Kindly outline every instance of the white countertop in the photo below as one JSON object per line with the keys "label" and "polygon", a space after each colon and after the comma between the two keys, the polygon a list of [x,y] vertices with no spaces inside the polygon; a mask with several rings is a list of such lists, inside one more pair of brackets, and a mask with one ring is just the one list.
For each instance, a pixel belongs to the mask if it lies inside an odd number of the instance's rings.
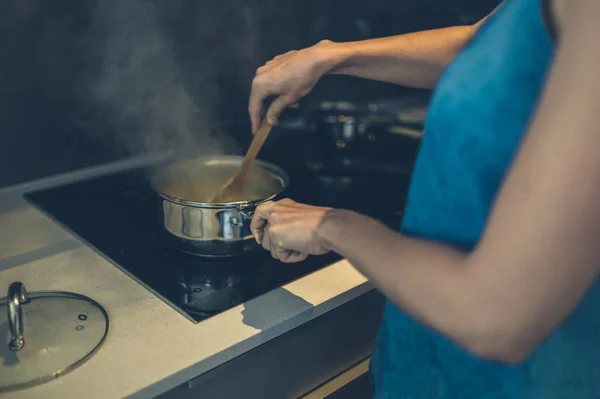
{"label": "white countertop", "polygon": [[65,290],[87,295],[100,303],[108,312],[111,324],[108,336],[102,348],[82,366],[55,380],[36,387],[1,395],[4,398],[60,398],[81,397],[90,398],[151,397],[167,391],[260,345],[372,289],[367,280],[346,261],[339,262],[197,324],[191,322],[107,260],[80,242],[36,209],[18,200],[15,189],[0,191],[0,204],[10,198],[15,204],[0,213],[0,297],[4,296],[10,283],[21,280],[29,291],[46,290]]}

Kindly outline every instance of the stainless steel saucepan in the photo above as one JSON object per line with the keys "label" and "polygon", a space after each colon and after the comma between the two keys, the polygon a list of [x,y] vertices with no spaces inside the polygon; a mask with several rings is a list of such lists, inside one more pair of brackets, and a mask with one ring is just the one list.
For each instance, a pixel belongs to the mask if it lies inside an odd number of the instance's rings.
{"label": "stainless steel saucepan", "polygon": [[249,173],[243,191],[235,198],[229,198],[229,202],[213,203],[209,201],[219,189],[238,169],[243,159],[239,156],[220,156],[188,159],[171,164],[155,172],[151,181],[152,186],[159,196],[159,205],[158,210],[160,227],[171,245],[177,249],[191,254],[212,257],[239,255],[258,247],[250,231],[250,224],[254,211],[258,205],[272,200],[289,186],[289,177],[281,168],[267,162],[256,160]]}

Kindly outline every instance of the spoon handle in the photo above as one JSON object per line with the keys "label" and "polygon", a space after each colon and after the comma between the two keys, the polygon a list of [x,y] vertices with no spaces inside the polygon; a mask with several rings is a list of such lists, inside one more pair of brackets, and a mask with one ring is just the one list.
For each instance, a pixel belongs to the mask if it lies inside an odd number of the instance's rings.
{"label": "spoon handle", "polygon": [[218,202],[222,200],[233,193],[238,193],[242,191],[246,178],[252,164],[270,133],[272,126],[264,120],[254,137],[238,170],[220,189],[216,195],[212,198],[211,202]]}
{"label": "spoon handle", "polygon": [[244,159],[237,174],[237,179],[244,180],[249,170],[252,163],[259,153],[271,130],[272,126],[264,120],[255,135],[247,151]]}

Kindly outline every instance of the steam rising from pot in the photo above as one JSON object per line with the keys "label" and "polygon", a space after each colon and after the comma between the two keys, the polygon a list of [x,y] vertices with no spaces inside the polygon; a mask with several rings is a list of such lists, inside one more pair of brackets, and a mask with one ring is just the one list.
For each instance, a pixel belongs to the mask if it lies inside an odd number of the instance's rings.
{"label": "steam rising from pot", "polygon": [[159,2],[140,0],[103,0],[97,2],[93,17],[90,40],[97,47],[89,49],[91,57],[97,64],[91,65],[90,74],[83,96],[102,121],[84,121],[86,131],[98,129],[99,125],[104,127],[104,135],[111,134],[119,145],[134,153],[158,152],[170,149],[182,155],[210,155],[232,150],[232,140],[216,128],[215,118],[218,102],[218,91],[214,79],[215,65],[208,60],[204,68],[195,72],[206,76],[197,88],[201,96],[194,96],[191,85],[178,61],[171,38],[160,20]]}
{"label": "steam rising from pot", "polygon": [[[236,99],[243,100],[245,118],[247,92],[234,93],[235,83],[224,96],[224,78],[232,79],[244,89],[249,89],[256,67],[283,50],[296,47],[299,30],[289,23],[298,19],[295,13],[275,0],[265,0],[259,5],[240,0],[230,0],[224,3],[207,0],[98,0],[95,6],[88,36],[82,39],[82,47],[89,59],[88,75],[79,91],[82,100],[76,122],[82,130],[102,140],[111,140],[135,154],[175,150],[178,159],[189,156],[209,156],[227,153],[242,153],[227,130],[222,128],[222,110],[236,103],[231,95],[239,94]],[[187,169],[172,178],[177,182],[197,182],[199,171]],[[262,32],[265,37],[261,38],[259,28],[267,25],[272,32]],[[286,35],[272,34],[285,29]],[[195,192],[193,188],[183,188]]]}

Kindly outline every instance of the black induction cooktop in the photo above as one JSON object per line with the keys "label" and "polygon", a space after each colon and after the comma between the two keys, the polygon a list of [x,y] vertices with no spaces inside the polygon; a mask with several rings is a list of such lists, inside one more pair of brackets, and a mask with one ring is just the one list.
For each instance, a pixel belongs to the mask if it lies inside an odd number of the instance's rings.
{"label": "black induction cooktop", "polygon": [[260,248],[250,253],[227,259],[209,259],[181,253],[163,244],[157,218],[157,197],[144,176],[144,171],[130,171],[27,194],[26,198],[82,239],[92,247],[190,318],[197,322],[276,288],[326,266],[338,260],[336,255],[312,257],[298,264],[283,264],[273,259],[270,254]]}
{"label": "black induction cooktop", "polygon": [[[83,240],[100,254],[151,290],[191,320],[198,322],[320,269],[340,259],[336,254],[308,258],[297,264],[284,264],[272,258],[269,253],[259,248],[250,253],[228,259],[209,259],[179,252],[163,243],[157,209],[158,199],[147,180],[148,170],[139,169],[100,177],[26,194],[27,199]],[[287,147],[296,148],[295,154],[317,153],[315,147],[299,152],[297,147],[308,140],[282,141],[272,140],[276,145],[273,151],[266,147],[261,158],[279,165],[288,172],[291,178],[291,186],[281,195],[309,204],[350,209],[368,214],[395,228],[399,225],[410,176],[409,170],[400,164],[393,165],[386,162],[383,168],[361,167],[339,168],[315,169],[305,162],[306,156],[281,156]],[[399,156],[396,149],[396,157],[401,161],[407,158]]]}

